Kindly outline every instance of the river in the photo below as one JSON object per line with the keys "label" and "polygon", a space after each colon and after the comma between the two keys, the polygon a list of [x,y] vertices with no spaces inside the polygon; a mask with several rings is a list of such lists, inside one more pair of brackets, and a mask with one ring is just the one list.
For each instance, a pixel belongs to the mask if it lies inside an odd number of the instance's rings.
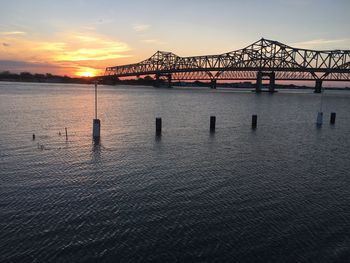
{"label": "river", "polygon": [[[321,128],[315,125],[317,112],[320,108],[321,95],[306,91],[283,91],[273,94],[256,94],[249,91],[235,91],[226,89],[188,88],[158,89],[150,87],[126,86],[98,86],[98,114],[101,121],[101,144],[94,144],[91,137],[94,112],[94,88],[89,85],[17,83],[1,82],[0,88],[0,262],[265,262],[349,262],[350,256],[350,91],[325,91],[323,98],[324,123]],[[162,137],[155,137],[155,117],[162,117]],[[216,115],[216,133],[209,133],[209,118]],[[258,114],[257,129],[251,130],[251,114]],[[337,113],[335,126],[328,123],[331,111]],[[67,127],[68,139],[64,135]]]}

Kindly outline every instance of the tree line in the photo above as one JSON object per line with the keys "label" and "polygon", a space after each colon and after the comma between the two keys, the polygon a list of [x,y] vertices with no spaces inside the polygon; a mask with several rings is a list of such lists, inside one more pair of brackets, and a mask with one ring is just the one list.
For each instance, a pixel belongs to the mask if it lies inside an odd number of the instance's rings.
{"label": "tree line", "polygon": [[90,78],[85,78],[71,77],[64,75],[65,76],[56,75],[48,73],[44,74],[33,74],[29,72],[13,73],[9,71],[2,71],[4,72],[0,72],[0,81],[9,81],[30,82],[61,83],[74,83],[87,84],[92,82],[96,79]]}

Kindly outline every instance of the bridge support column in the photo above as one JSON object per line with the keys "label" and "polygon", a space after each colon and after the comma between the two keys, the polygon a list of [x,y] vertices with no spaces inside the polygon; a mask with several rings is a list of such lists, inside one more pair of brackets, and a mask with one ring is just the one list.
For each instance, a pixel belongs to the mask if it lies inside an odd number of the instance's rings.
{"label": "bridge support column", "polygon": [[321,93],[322,91],[322,80],[320,79],[316,79],[315,87],[314,92],[315,93]]}
{"label": "bridge support column", "polygon": [[273,93],[274,91],[275,93],[275,72],[271,72],[270,75],[269,88],[269,92]]}
{"label": "bridge support column", "polygon": [[212,89],[216,89],[217,80],[216,79],[212,79],[211,82],[210,88]]}
{"label": "bridge support column", "polygon": [[258,93],[260,93],[262,90],[262,72],[260,71],[258,72],[257,73],[257,78],[255,91]]}
{"label": "bridge support column", "polygon": [[172,76],[170,73],[167,77],[168,77],[168,88],[171,88]]}
{"label": "bridge support column", "polygon": [[158,74],[155,75],[154,87],[160,87],[160,75]]}

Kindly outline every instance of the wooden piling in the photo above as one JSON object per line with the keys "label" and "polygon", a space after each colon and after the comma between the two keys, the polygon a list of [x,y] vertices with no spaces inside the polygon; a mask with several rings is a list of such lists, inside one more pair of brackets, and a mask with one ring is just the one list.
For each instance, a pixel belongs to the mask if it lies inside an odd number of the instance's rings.
{"label": "wooden piling", "polygon": [[254,130],[257,126],[257,115],[252,115],[252,127]]}
{"label": "wooden piling", "polygon": [[216,116],[210,116],[210,132],[215,132],[215,127],[216,129],[215,125],[216,127]]}
{"label": "wooden piling", "polygon": [[330,116],[330,122],[331,124],[335,124],[336,117],[336,113],[334,112],[332,112]]}
{"label": "wooden piling", "polygon": [[318,112],[317,115],[316,125],[320,127],[322,126],[323,120],[323,112]]}
{"label": "wooden piling", "polygon": [[159,136],[161,135],[162,125],[162,119],[160,118],[156,118],[156,135]]}

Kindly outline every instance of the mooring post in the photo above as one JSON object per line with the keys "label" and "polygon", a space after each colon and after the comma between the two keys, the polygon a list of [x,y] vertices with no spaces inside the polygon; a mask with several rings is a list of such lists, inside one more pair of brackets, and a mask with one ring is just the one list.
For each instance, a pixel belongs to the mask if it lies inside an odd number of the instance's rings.
{"label": "mooring post", "polygon": [[33,132],[32,138],[34,142],[35,139],[35,134]]}
{"label": "mooring post", "polygon": [[252,127],[254,130],[257,126],[257,115],[252,115]]}
{"label": "mooring post", "polygon": [[100,137],[100,132],[101,124],[99,119],[94,119],[93,122],[93,139],[99,139]]}
{"label": "mooring post", "polygon": [[216,124],[216,116],[210,116],[210,132],[215,132]]}
{"label": "mooring post", "polygon": [[162,127],[162,119],[160,118],[156,118],[156,135],[159,136],[161,135]]}
{"label": "mooring post", "polygon": [[68,136],[67,129],[65,126],[65,132],[66,140],[68,140]]}
{"label": "mooring post", "polygon": [[317,126],[321,126],[323,122],[323,112],[318,112],[317,114],[317,118],[316,122]]}
{"label": "mooring post", "polygon": [[97,117],[97,80],[95,83],[95,118],[93,120],[93,138],[94,140],[98,140],[100,137],[100,131],[101,125],[100,121]]}
{"label": "mooring post", "polygon": [[330,116],[330,122],[331,124],[335,124],[336,117],[336,113],[334,112],[332,112]]}

